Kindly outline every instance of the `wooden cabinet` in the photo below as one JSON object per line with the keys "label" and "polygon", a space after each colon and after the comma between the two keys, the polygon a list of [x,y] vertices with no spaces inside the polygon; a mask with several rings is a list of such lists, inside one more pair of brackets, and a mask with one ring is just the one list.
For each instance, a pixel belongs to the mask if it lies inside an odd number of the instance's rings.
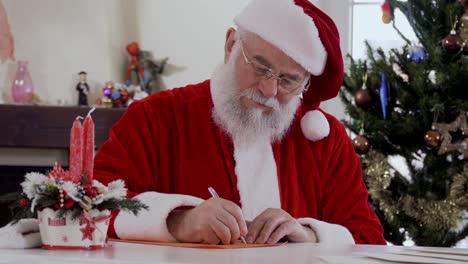
{"label": "wooden cabinet", "polygon": [[[67,107],[45,106],[7,105],[0,105],[0,147],[27,148],[45,148],[68,149],[69,145],[70,129],[75,117],[80,116],[85,117],[91,108],[85,107]],[[98,108],[92,114],[95,125],[95,137],[96,147],[99,147],[108,137],[109,131],[113,124],[119,120],[126,109],[110,109]]]}

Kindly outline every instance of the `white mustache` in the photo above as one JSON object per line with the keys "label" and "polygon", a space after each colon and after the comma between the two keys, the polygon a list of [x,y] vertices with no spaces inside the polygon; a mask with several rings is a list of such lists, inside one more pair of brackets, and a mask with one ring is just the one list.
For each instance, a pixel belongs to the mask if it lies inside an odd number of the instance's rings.
{"label": "white mustache", "polygon": [[241,92],[240,97],[245,97],[255,102],[266,106],[271,108],[275,110],[280,110],[280,105],[279,101],[275,98],[267,98],[262,95],[254,88],[251,88]]}

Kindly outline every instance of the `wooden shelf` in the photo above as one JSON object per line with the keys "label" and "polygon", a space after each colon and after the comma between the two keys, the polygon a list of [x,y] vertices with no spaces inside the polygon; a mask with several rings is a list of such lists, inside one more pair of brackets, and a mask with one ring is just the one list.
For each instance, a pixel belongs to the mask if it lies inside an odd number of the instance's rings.
{"label": "wooden shelf", "polygon": [[[85,116],[91,108],[87,107],[69,107],[47,106],[11,105],[0,105],[0,147],[26,148],[65,149],[69,148],[70,129],[76,116]],[[92,115],[95,123],[95,139],[96,147],[99,147],[108,137],[109,131],[113,124],[118,121],[125,111],[123,108],[115,109],[111,109],[97,108]]]}

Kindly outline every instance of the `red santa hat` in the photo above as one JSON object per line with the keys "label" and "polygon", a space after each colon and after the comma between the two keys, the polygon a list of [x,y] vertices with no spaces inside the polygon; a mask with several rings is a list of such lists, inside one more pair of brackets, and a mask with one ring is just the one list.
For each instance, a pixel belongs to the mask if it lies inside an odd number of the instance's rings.
{"label": "red santa hat", "polygon": [[309,140],[317,141],[328,136],[330,129],[327,119],[318,109],[321,102],[336,97],[340,89],[344,76],[343,61],[340,46],[339,34],[335,24],[331,18],[307,0],[252,0],[240,14],[233,20],[237,26],[248,31],[256,34],[281,50],[305,69],[312,75],[309,86],[304,96],[304,104],[307,112],[301,120],[301,127],[304,134]]}

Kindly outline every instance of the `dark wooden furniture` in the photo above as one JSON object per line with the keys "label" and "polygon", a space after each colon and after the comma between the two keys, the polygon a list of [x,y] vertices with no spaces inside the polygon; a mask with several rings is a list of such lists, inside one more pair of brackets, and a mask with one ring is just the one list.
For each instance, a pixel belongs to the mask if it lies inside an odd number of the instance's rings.
{"label": "dark wooden furniture", "polygon": [[[66,107],[44,106],[6,105],[0,105],[0,147],[27,148],[68,149],[69,145],[70,129],[75,117],[80,116],[85,117],[90,108],[84,107]],[[98,108],[92,114],[95,125],[95,137],[96,147],[99,147],[108,137],[109,130],[114,123],[120,119],[126,109],[108,109]]]}

